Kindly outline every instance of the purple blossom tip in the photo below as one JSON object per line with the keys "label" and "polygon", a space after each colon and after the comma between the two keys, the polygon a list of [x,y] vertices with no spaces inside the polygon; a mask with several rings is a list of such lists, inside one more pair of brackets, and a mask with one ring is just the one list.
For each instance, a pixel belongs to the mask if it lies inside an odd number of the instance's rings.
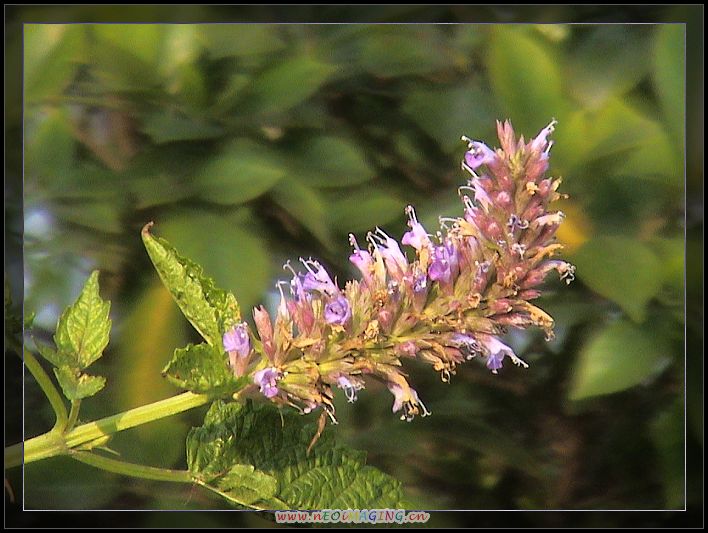
{"label": "purple blossom tip", "polygon": [[468,146],[469,150],[465,153],[465,164],[469,169],[474,170],[483,165],[487,165],[493,161],[495,157],[495,152],[483,143],[476,141],[472,141],[466,138],[462,138],[468,141]]}

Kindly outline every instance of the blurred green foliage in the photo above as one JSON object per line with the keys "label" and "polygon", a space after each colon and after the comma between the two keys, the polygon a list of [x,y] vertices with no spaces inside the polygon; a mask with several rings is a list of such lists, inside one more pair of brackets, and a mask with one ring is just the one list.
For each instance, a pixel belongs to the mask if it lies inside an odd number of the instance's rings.
{"label": "blurred green foliage", "polygon": [[[158,281],[141,246],[139,230],[146,221],[238,298],[244,313],[257,302],[272,303],[280,266],[287,258],[319,256],[343,281],[354,274],[348,263],[347,234],[381,226],[399,236],[404,230],[403,207],[410,202],[433,227],[438,215],[462,212],[455,188],[465,179],[459,168],[463,133],[496,146],[493,120],[510,118],[519,132],[532,137],[554,117],[559,120],[551,157],[551,174],[564,177],[566,220],[558,233],[569,259],[577,263],[577,282],[568,289],[551,284],[542,304],[557,320],[557,339],[547,344],[537,334],[510,335],[510,342],[532,366],[526,371],[509,367],[498,377],[472,365],[461,369],[450,386],[415,367],[410,374],[434,416],[405,425],[391,414],[388,392],[373,385],[354,407],[341,402],[339,434],[368,453],[370,462],[401,480],[409,496],[422,508],[493,509],[650,509],[683,507],[684,281],[684,28],[679,25],[89,25],[25,25],[25,309],[36,311],[35,330],[53,331],[59,310],[72,301],[90,269],[101,269],[104,294],[114,302],[115,335],[102,362],[109,384],[93,401],[95,414],[107,414],[167,396],[174,389],[159,376],[174,348],[195,337]],[[83,483],[87,467],[57,461],[55,475],[34,475],[45,466],[27,467],[26,508],[216,508],[221,502],[180,493],[181,487],[156,491],[110,475],[98,493]],[[184,465],[184,427],[199,424],[200,413],[118,435],[110,445],[127,459],[161,466]],[[44,431],[50,411],[27,422],[28,434]],[[688,439],[702,434],[699,420],[689,422]]]}

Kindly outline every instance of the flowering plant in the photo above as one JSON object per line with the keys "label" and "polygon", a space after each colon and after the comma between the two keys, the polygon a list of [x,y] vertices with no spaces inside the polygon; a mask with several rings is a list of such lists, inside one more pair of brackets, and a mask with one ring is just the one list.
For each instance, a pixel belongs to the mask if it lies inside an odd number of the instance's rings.
{"label": "flowering plant", "polygon": [[[333,397],[339,388],[352,403],[370,378],[382,381],[394,397],[393,410],[403,421],[430,414],[404,373],[403,362],[415,358],[430,364],[446,383],[463,362],[478,359],[495,375],[503,368],[505,359],[518,366],[528,367],[500,337],[509,328],[540,327],[551,338],[554,319],[530,302],[542,294],[539,287],[553,269],[568,283],[574,278],[574,266],[553,257],[562,247],[553,238],[564,216],[550,209],[561,180],[546,177],[554,120],[530,141],[516,138],[510,122],[497,123],[500,149],[463,137],[468,147],[461,167],[471,176],[460,190],[464,215],[440,220],[440,228],[430,234],[418,220],[413,207],[407,207],[408,229],[399,243],[415,251],[411,261],[396,240],[378,228],[367,234],[363,248],[352,234],[350,260],[362,275],[341,287],[318,260],[301,259],[302,270],[285,263],[292,279],[277,283],[281,300],[273,316],[260,306],[253,311],[255,329],[243,320],[235,295],[217,288],[198,265],[181,256],[168,242],[150,234],[151,222],[142,231],[143,242],[159,275],[184,314],[206,342],[176,350],[163,374],[187,393],[87,424],[77,425],[81,401],[103,389],[106,379],[83,372],[102,355],[110,336],[109,304],[99,297],[98,272],[93,272],[76,303],[61,314],[54,339],[57,349],[37,344],[37,350],[54,368],[55,377],[71,406],[69,414],[53,383],[30,351],[24,350],[25,362],[52,403],[58,421],[50,432],[6,449],[6,463],[12,466],[62,454],[103,469],[137,477],[200,484],[242,507],[260,509],[326,508],[342,496],[351,507],[367,508],[405,505],[399,482],[365,464],[362,454],[337,446],[325,428],[328,419],[336,423]],[[191,430],[187,438],[187,471],[171,470],[133,464],[98,454],[113,433],[211,402],[203,426]],[[318,428],[305,427],[288,408],[277,413],[265,403],[292,408],[303,414],[320,411]],[[325,482],[333,489],[326,494],[319,489]]]}
{"label": "flowering plant", "polygon": [[378,228],[366,235],[367,249],[361,248],[353,234],[349,237],[354,250],[349,260],[361,271],[361,280],[348,281],[342,289],[318,261],[301,259],[304,270],[298,272],[288,262],[284,267],[293,274],[289,283],[279,282],[281,302],[273,319],[262,306],[253,312],[257,335],[242,321],[223,334],[223,345],[236,376],[250,375],[251,387],[279,406],[290,405],[305,414],[321,407],[334,423],[333,391],[341,388],[352,403],[368,377],[382,380],[394,396],[393,411],[409,422],[416,414],[430,414],[415,389],[408,384],[401,361],[416,358],[430,364],[447,383],[460,363],[479,357],[495,375],[502,367],[505,357],[518,366],[528,367],[499,337],[508,327],[523,328],[538,326],[551,338],[554,319],[530,302],[541,294],[538,288],[550,271],[555,270],[569,283],[573,278],[575,268],[564,260],[550,259],[562,246],[553,240],[564,213],[548,211],[551,203],[561,197],[557,190],[561,180],[545,177],[552,141],[547,140],[555,125],[554,120],[531,141],[517,140],[510,122],[497,123],[501,149],[493,150],[481,142],[462,137],[469,144],[461,167],[472,176],[460,190],[465,213],[460,217],[440,219],[441,228],[432,235],[421,225],[412,206],[407,207],[409,229],[400,242],[415,249],[415,260],[409,261],[397,241]]}

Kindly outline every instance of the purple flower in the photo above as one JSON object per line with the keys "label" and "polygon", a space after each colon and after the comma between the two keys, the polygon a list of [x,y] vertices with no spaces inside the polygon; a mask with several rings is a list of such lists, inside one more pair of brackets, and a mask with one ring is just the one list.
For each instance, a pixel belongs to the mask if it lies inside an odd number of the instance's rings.
{"label": "purple flower", "polygon": [[325,321],[329,324],[344,326],[350,319],[352,315],[350,306],[348,300],[344,296],[340,294],[325,305],[324,312]]}
{"label": "purple flower", "polygon": [[236,352],[241,357],[247,357],[250,353],[251,349],[250,338],[248,332],[248,326],[244,323],[240,323],[228,331],[223,336],[223,345],[226,352]]}
{"label": "purple flower", "polygon": [[469,169],[474,170],[479,167],[490,163],[494,160],[496,156],[495,152],[483,143],[471,140],[466,137],[462,139],[468,142],[468,150],[465,154],[465,164]]}
{"label": "purple flower", "polygon": [[498,353],[493,353],[488,357],[486,365],[492,372],[496,374],[498,370],[502,368],[502,361],[504,357],[504,352]]}
{"label": "purple flower", "polygon": [[409,245],[418,250],[419,250],[430,245],[430,240],[427,233],[422,225],[418,221],[414,210],[412,206],[406,207],[406,212],[409,217],[408,225],[412,229],[403,235],[401,242],[405,245]]}
{"label": "purple flower", "polygon": [[360,270],[365,281],[369,281],[372,275],[373,267],[373,259],[371,255],[368,251],[360,249],[355,237],[353,234],[349,234],[349,241],[354,250],[354,252],[350,255],[349,260]]}
{"label": "purple flower", "polygon": [[479,334],[478,336],[480,341],[488,353],[486,366],[495,374],[502,366],[502,362],[505,356],[508,356],[514,364],[525,367],[529,366],[516,356],[512,349],[501,341],[496,336],[485,334]]}
{"label": "purple flower", "polygon": [[272,398],[278,394],[279,390],[276,384],[281,377],[280,371],[273,367],[267,367],[253,374],[253,382],[260,386],[260,392],[267,398]]}
{"label": "purple flower", "polygon": [[395,279],[401,281],[408,269],[408,262],[396,241],[378,227],[375,233],[369,233],[367,237],[384,261],[389,274]]}
{"label": "purple flower", "polygon": [[443,244],[435,247],[433,253],[433,260],[428,269],[428,274],[431,280],[440,282],[445,285],[451,283],[452,279],[456,272],[458,261],[457,252],[453,242],[448,240]]}
{"label": "purple flower", "polygon": [[553,133],[557,121],[554,119],[531,141],[530,146],[531,150],[538,152],[544,151],[543,152],[546,157],[553,143],[546,140],[549,134]]}
{"label": "purple flower", "polygon": [[303,288],[308,291],[317,291],[327,295],[331,295],[337,292],[337,288],[330,276],[319,262],[311,260],[307,260],[301,259],[301,261],[308,271],[303,278]]}

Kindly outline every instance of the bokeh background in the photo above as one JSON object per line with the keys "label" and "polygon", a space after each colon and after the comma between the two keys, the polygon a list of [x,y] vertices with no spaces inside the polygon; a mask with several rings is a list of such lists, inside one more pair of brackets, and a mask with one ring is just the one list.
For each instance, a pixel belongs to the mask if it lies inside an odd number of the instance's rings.
{"label": "bokeh background", "polygon": [[[344,441],[369,453],[369,462],[401,480],[411,500],[424,509],[680,509],[685,505],[684,447],[702,448],[702,396],[685,394],[685,333],[702,331],[702,316],[684,312],[685,233],[702,224],[702,205],[684,195],[685,28],[681,25],[299,25],[226,24],[214,25],[37,24],[24,26],[24,213],[24,292],[24,313],[35,312],[33,336],[49,340],[61,310],[75,299],[91,269],[101,269],[102,295],[112,301],[113,332],[110,345],[95,371],[109,377],[106,389],[81,407],[85,421],[161,399],[178,392],[159,375],[174,349],[196,338],[151,267],[138,233],[146,221],[239,298],[242,308],[272,302],[284,260],[318,256],[342,281],[355,275],[348,262],[347,233],[361,235],[376,225],[399,237],[405,229],[404,207],[410,203],[431,227],[439,215],[462,213],[456,190],[466,179],[458,164],[464,152],[463,134],[496,146],[495,120],[510,118],[518,132],[532,137],[554,117],[559,121],[551,154],[551,175],[563,177],[565,222],[559,231],[565,257],[577,265],[577,281],[568,287],[551,281],[540,305],[555,317],[557,338],[547,343],[540,332],[513,334],[507,339],[531,367],[527,370],[509,367],[496,377],[474,363],[461,368],[450,385],[422,366],[409,365],[411,377],[434,416],[405,424],[392,414],[389,392],[372,385],[353,406],[340,401],[338,435]],[[24,472],[24,502],[27,509],[220,509],[225,503],[197,489],[123,478],[60,458],[29,465]],[[127,460],[174,468],[184,467],[184,435],[204,414],[199,410],[122,433],[109,444]],[[26,436],[35,436],[51,427],[52,412],[31,378],[25,382]],[[261,525],[255,514],[195,517],[195,526]],[[612,517],[582,516],[575,525],[612,524]],[[145,516],[144,525],[164,525],[167,514]],[[458,525],[456,515],[439,515],[436,524]],[[685,402],[694,406],[695,417],[685,417]],[[533,524],[548,525],[540,513]]]}

